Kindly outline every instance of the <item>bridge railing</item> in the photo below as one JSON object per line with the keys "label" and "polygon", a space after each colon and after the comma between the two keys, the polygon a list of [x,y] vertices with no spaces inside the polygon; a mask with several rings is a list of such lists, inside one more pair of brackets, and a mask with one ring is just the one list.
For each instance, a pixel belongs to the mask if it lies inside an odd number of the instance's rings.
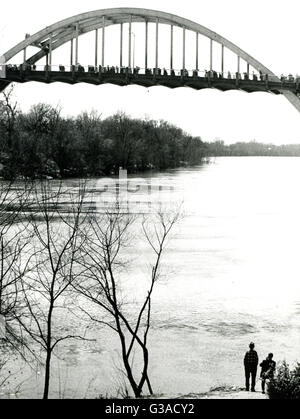
{"label": "bridge railing", "polygon": [[7,64],[0,64],[0,78],[7,73],[7,71],[27,73],[25,72],[55,72],[66,73],[70,72],[74,73],[105,74],[137,75],[175,77],[205,78],[211,80],[223,79],[232,80],[258,81],[269,82],[267,81],[278,82],[278,79],[283,83],[300,83],[300,76],[290,74],[287,76],[282,75],[278,78],[276,76],[255,72],[249,73],[225,72],[223,73],[212,70],[199,70],[177,69],[155,68],[126,67],[110,66],[105,66],[83,65],[79,64],[75,65],[35,65],[37,64],[31,65],[26,63],[21,65]]}

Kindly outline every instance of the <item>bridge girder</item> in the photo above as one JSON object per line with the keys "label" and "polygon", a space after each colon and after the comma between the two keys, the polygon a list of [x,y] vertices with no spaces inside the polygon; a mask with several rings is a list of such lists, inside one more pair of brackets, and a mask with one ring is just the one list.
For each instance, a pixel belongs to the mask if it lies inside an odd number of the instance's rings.
{"label": "bridge girder", "polygon": [[[52,51],[53,51],[76,37],[76,24],[79,28],[79,36],[92,31],[103,27],[103,17],[105,17],[105,27],[117,24],[132,22],[145,22],[156,23],[158,18],[159,23],[181,27],[202,35],[224,46],[246,62],[259,72],[267,74],[275,81],[281,81],[272,71],[232,42],[215,32],[193,21],[165,12],[140,8],[108,8],[80,14],[63,20],[53,24],[45,28],[24,40],[9,50],[0,57],[0,63],[7,63],[16,55],[25,49],[30,46],[39,46],[41,50],[25,61],[33,65],[48,53],[42,48],[50,43],[50,36],[52,39]],[[300,112],[300,99],[294,93],[290,92],[282,91],[282,93],[296,109]]]}

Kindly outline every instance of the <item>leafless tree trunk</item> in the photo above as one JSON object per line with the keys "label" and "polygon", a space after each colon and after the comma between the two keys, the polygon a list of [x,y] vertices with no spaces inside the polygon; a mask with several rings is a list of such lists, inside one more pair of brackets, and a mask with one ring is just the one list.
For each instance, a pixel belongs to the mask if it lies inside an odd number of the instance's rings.
{"label": "leafless tree trunk", "polygon": [[5,338],[1,341],[15,350],[21,351],[24,342],[15,322],[17,313],[21,310],[22,303],[20,298],[21,278],[25,275],[28,270],[30,257],[27,253],[29,245],[30,238],[26,222],[22,219],[22,214],[28,204],[28,199],[30,191],[30,185],[24,184],[19,188],[14,182],[1,182],[0,183],[0,314],[5,320]]}
{"label": "leafless tree trunk", "polygon": [[[129,315],[125,313],[122,296],[123,291],[120,279],[125,263],[122,257],[122,249],[132,243],[131,227],[140,221],[118,211],[114,213],[107,213],[102,216],[95,214],[89,221],[88,227],[85,231],[86,239],[84,248],[81,254],[81,258],[76,261],[80,264],[81,273],[78,281],[74,281],[72,285],[81,295],[104,311],[108,316],[110,320],[100,320],[83,309],[92,321],[105,324],[118,334],[121,346],[122,359],[128,380],[136,398],[141,396],[145,384],[147,384],[149,393],[153,394],[148,372],[149,360],[148,337],[151,325],[151,299],[155,285],[159,277],[161,262],[167,239],[172,228],[179,218],[179,212],[168,215],[160,213],[150,222],[144,219],[141,224],[144,236],[153,251],[154,261],[151,266],[150,279],[147,294],[134,319]],[[142,353],[141,376],[137,377],[134,371],[135,367],[133,354],[136,349]]]}
{"label": "leafless tree trunk", "polygon": [[31,186],[25,183],[21,185],[11,182],[0,181],[0,312],[2,329],[0,339],[0,387],[4,386],[6,382],[11,381],[13,372],[4,367],[14,359],[23,358],[23,360],[28,361],[28,356],[31,352],[29,343],[25,340],[18,323],[17,318],[22,311],[23,303],[21,296],[21,279],[28,272],[30,259],[28,252],[30,239],[27,228],[27,224],[23,221],[22,214],[28,204],[28,199]]}
{"label": "leafless tree trunk", "polygon": [[[79,233],[83,215],[82,210],[84,195],[84,188],[79,190],[75,199],[60,188],[58,191],[51,188],[50,183],[46,182],[35,188],[34,213],[29,217],[33,235],[32,248],[34,270],[22,279],[22,290],[25,308],[22,314],[18,319],[21,326],[26,333],[45,353],[45,372],[43,398],[47,399],[49,395],[52,353],[59,343],[68,339],[82,337],[57,331],[57,313],[61,308],[66,309],[65,302],[72,280],[76,277],[73,272],[73,266],[81,244],[81,237]],[[65,204],[69,203],[68,208],[61,208],[61,202],[64,197]]]}

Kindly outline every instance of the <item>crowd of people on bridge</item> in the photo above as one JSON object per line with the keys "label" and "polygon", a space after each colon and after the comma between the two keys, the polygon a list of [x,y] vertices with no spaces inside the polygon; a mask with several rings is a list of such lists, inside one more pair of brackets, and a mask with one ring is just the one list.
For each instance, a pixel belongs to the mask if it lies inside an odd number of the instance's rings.
{"label": "crowd of people on bridge", "polygon": [[[252,75],[248,72],[233,72],[227,71],[226,73],[213,70],[204,70],[204,72],[197,70],[188,71],[187,69],[175,70],[174,69],[168,70],[165,68],[148,68],[143,71],[146,76],[158,76],[181,77],[194,77],[192,78],[204,77],[208,80],[223,79],[245,80],[260,81],[267,82],[272,79],[273,75],[264,74],[260,71],[259,73],[252,72]],[[87,68],[78,63],[79,64],[70,66],[70,72],[86,73],[109,74],[132,75],[139,75],[142,69],[138,66],[131,67],[129,66],[100,66],[89,65]],[[10,64],[6,65],[6,69],[10,71],[17,72],[37,71],[37,66],[34,64],[25,63],[20,65]],[[291,74],[286,76],[281,74],[280,79],[282,83],[300,83],[300,77],[298,74],[295,76]],[[43,67],[43,71],[53,71],[53,67],[47,64]],[[67,68],[63,65],[58,66],[60,72],[65,72]]]}

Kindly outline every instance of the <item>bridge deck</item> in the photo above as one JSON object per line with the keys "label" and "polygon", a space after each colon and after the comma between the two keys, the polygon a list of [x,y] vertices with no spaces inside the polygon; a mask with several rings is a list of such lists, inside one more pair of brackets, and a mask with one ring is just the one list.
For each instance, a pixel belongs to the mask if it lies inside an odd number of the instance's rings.
{"label": "bridge deck", "polygon": [[285,91],[290,91],[296,94],[300,94],[299,82],[291,82],[289,81],[277,82],[269,80],[248,80],[236,78],[209,77],[170,75],[137,74],[127,73],[97,72],[59,71],[45,71],[8,69],[6,73],[6,78],[0,80],[0,92],[11,82],[23,83],[33,81],[45,83],[61,82],[70,84],[83,83],[88,83],[96,85],[107,84],[109,83],[121,86],[131,85],[133,84],[148,87],[159,85],[164,86],[169,88],[188,87],[198,90],[209,88],[214,88],[222,91],[235,90],[242,90],[249,93],[254,92],[270,92],[276,94],[281,94]]}

